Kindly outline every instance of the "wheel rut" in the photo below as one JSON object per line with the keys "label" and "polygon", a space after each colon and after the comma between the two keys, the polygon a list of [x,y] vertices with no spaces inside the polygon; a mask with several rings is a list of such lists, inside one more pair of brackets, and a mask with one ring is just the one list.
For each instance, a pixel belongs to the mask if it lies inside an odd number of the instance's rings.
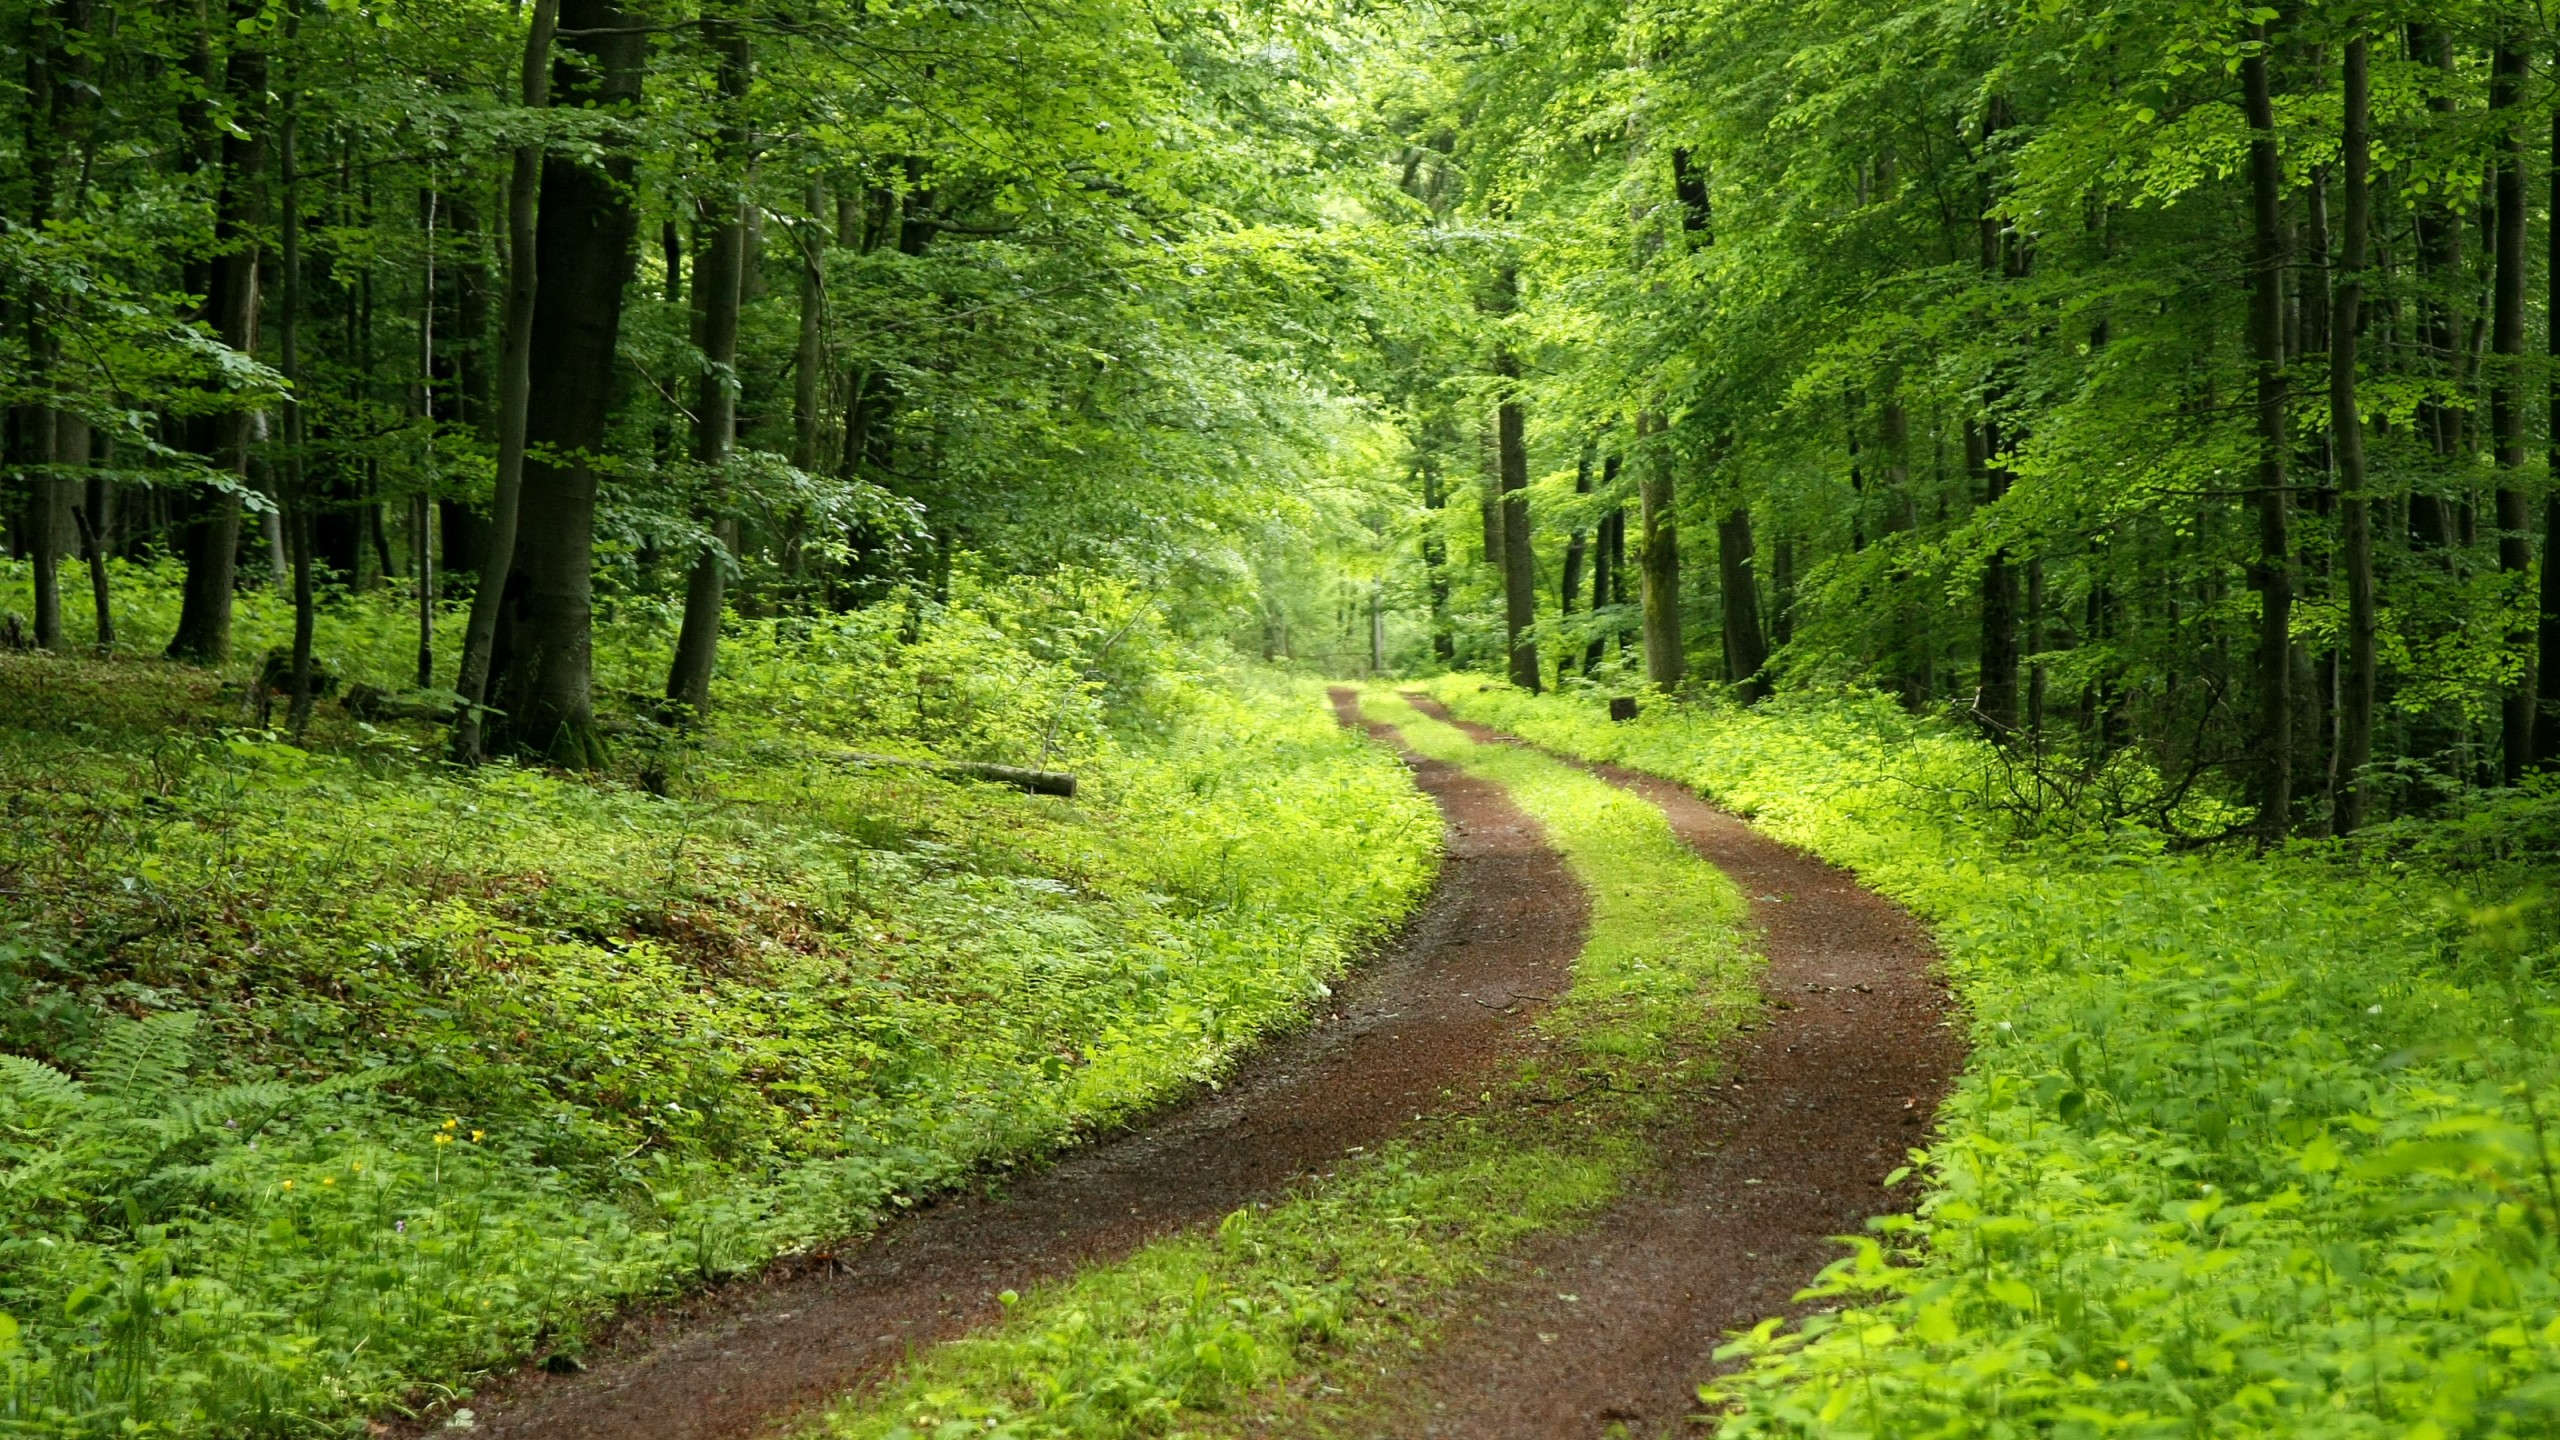
{"label": "wheel rut", "polygon": [[[1905,910],[1859,886],[1848,873],[1766,837],[1677,784],[1612,766],[1585,768],[1656,803],[1681,839],[1742,886],[1765,941],[1767,1021],[1734,1052],[1721,1103],[1703,1106],[1658,1136],[1659,1166],[1586,1227],[1534,1242],[1506,1261],[1426,1360],[1394,1435],[1471,1440],[1570,1440],[1689,1434],[1698,1384],[1717,1370],[1711,1354],[1727,1333],[1791,1309],[1791,1297],[1840,1252],[1830,1237],[1857,1232],[1869,1216],[1908,1206],[1880,1181],[1921,1138],[1964,1057],[1925,931]],[[1407,696],[1418,707],[1487,743],[1521,742],[1454,717],[1427,696]]]}
{"label": "wheel rut", "polygon": [[[959,1335],[1000,1316],[999,1294],[1127,1254],[1149,1240],[1210,1222],[1385,1140],[1520,1054],[1535,1006],[1516,999],[1560,993],[1587,927],[1588,901],[1538,827],[1496,786],[1439,763],[1408,756],[1419,785],[1438,803],[1447,828],[1447,858],[1436,890],[1401,937],[1345,981],[1312,1027],[1269,1046],[1222,1087],[985,1193],[948,1197],[831,1256],[779,1264],[761,1278],[629,1317],[588,1352],[584,1371],[561,1376],[530,1366],[485,1385],[470,1400],[476,1435],[514,1440],[741,1440],[776,1433],[882,1373],[915,1348]],[[1342,723],[1364,727],[1353,692],[1334,691]],[[446,1412],[405,1427],[413,1436],[442,1425]],[[1365,726],[1390,742],[1393,727]]]}

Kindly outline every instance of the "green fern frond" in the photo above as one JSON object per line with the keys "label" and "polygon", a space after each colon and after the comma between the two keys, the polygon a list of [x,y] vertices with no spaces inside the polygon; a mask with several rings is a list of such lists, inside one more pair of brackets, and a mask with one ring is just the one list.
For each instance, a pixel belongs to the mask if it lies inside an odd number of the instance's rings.
{"label": "green fern frond", "polygon": [[83,1105],[87,1098],[80,1081],[51,1066],[24,1056],[0,1054],[0,1091],[10,1094],[22,1103],[62,1109],[76,1109]]}
{"label": "green fern frond", "polygon": [[199,1018],[191,1011],[169,1011],[114,1025],[100,1041],[87,1068],[91,1079],[103,1092],[131,1107],[161,1099],[179,1086],[193,1057],[193,1037]]}

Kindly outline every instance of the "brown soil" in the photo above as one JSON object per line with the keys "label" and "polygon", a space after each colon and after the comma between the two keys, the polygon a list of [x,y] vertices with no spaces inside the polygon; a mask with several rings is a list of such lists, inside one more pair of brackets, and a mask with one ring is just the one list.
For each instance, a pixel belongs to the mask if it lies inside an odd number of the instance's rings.
{"label": "brown soil", "polygon": [[[1448,857],[1436,892],[1400,941],[1345,983],[1311,1030],[1278,1043],[1224,1086],[1133,1131],[1088,1146],[994,1194],[949,1198],[834,1256],[780,1265],[761,1279],[630,1319],[588,1355],[585,1372],[561,1376],[528,1366],[471,1396],[479,1434],[517,1440],[732,1440],[769,1433],[880,1374],[909,1351],[996,1319],[999,1292],[1054,1279],[1182,1228],[1202,1225],[1382,1140],[1500,1067],[1520,1043],[1532,1007],[1515,997],[1558,994],[1587,923],[1587,901],[1539,830],[1498,788],[1445,765],[1415,759],[1416,780],[1440,805],[1448,826]],[[1351,692],[1334,692],[1344,723],[1361,724]]]}
{"label": "brown soil", "polygon": [[[1860,1232],[1866,1218],[1904,1203],[1880,1182],[1918,1142],[1963,1057],[1924,931],[1904,910],[1858,886],[1846,872],[1768,839],[1676,784],[1609,766],[1590,769],[1660,805],[1680,837],[1742,887],[1765,934],[1767,1021],[1734,1056],[1726,1104],[1703,1109],[1660,1139],[1662,1168],[1583,1229],[1534,1243],[1512,1258],[1425,1363],[1409,1417],[1386,1433],[1470,1440],[1553,1440],[1685,1433],[1698,1409],[1695,1386],[1718,1369],[1710,1357],[1729,1332],[1790,1309],[1790,1297],[1842,1251],[1829,1237]],[[1454,721],[1480,741],[1507,739],[1481,727]],[[1413,698],[1427,713],[1449,718],[1425,696]]]}

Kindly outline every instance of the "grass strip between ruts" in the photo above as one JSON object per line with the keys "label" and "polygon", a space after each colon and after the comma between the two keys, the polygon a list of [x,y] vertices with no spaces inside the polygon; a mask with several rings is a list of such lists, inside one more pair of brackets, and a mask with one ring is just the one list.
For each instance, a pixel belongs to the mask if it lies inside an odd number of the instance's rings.
{"label": "grass strip between ruts", "polygon": [[1321,1428],[1349,1412],[1411,1404],[1411,1388],[1382,1385],[1424,1347],[1458,1289],[1522,1235],[1571,1224],[1605,1204],[1646,1161],[1645,1128],[1719,1064],[1715,1045],[1756,1010],[1758,958],[1747,937],[1745,900],[1726,877],[1685,848],[1653,805],[1550,757],[1521,747],[1480,744],[1389,694],[1364,696],[1371,717],[1399,725],[1408,748],[1501,785],[1542,826],[1592,900],[1591,925],[1568,994],[1539,1020],[1541,1054],[1475,1097],[1454,1096],[1436,1121],[1298,1193],[1234,1212],[1211,1234],[1180,1236],[1014,1300],[1002,1325],[924,1352],[880,1389],[844,1403],[822,1426],[844,1440],[1225,1435]]}
{"label": "grass strip between ruts", "polygon": [[2550,1129],[2560,945],[2546,917],[2498,899],[2547,883],[2553,801],[2530,791],[2489,812],[2265,855],[2172,851],[2159,834],[2067,814],[2026,817],[1984,802],[2003,757],[1959,726],[1906,715],[1888,698],[1789,696],[1751,709],[1650,703],[1635,723],[1613,724],[1595,696],[1532,697],[1489,678],[1451,676],[1430,687],[1458,712],[1554,749],[1652,771],[1700,789],[1774,836],[1843,864],[1929,921],[1972,1022],[1972,1055],[1920,1162],[1929,1189],[1915,1217],[1894,1217],[1816,1283],[1827,1304],[1798,1328],[1770,1327],[1744,1348],[1758,1363],[1721,1385],[1726,1440],[2053,1436],[2489,1437],[2551,1434],[2560,1415],[2560,1167]]}

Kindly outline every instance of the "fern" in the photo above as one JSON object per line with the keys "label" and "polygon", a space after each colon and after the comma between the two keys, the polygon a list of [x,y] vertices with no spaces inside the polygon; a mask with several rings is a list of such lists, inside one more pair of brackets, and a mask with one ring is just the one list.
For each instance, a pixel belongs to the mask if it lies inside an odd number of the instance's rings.
{"label": "fern", "polygon": [[87,1095],[79,1081],[49,1065],[23,1056],[0,1054],[0,1093],[5,1093],[22,1105],[58,1110],[75,1110],[86,1104]]}
{"label": "fern", "polygon": [[112,1026],[99,1043],[88,1067],[91,1079],[128,1106],[164,1098],[182,1084],[193,1057],[193,1037],[199,1018],[191,1011],[167,1011]]}

